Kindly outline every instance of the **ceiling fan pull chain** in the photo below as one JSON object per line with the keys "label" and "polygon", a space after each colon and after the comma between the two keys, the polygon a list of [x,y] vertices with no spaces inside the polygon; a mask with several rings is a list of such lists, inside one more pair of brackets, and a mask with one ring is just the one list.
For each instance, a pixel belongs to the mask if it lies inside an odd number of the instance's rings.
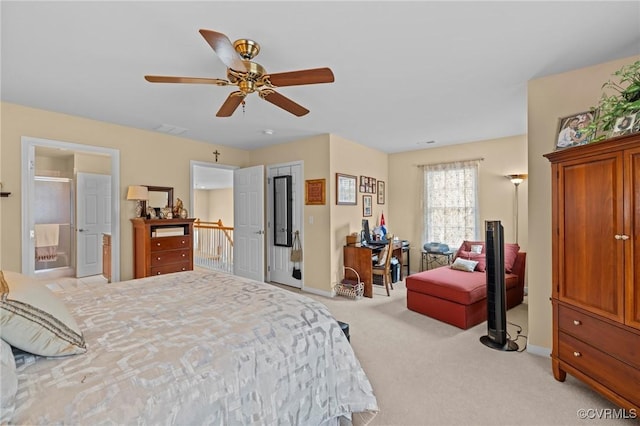
{"label": "ceiling fan pull chain", "polygon": [[245,100],[242,100],[241,105],[242,103],[242,107],[243,117],[245,114],[245,104],[246,104]]}

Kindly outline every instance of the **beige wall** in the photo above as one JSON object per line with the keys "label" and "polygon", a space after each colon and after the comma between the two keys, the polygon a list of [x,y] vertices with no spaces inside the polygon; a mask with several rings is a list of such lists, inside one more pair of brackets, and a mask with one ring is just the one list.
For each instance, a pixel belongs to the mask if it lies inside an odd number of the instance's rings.
{"label": "beige wall", "polygon": [[225,164],[244,167],[249,164],[249,151],[200,142],[150,131],[140,130],[98,121],[30,108],[4,102],[1,104],[0,171],[4,190],[13,192],[11,197],[3,198],[0,207],[1,232],[0,267],[10,270],[21,271],[21,137],[25,136],[117,149],[120,154],[120,187],[122,215],[120,219],[121,235],[121,280],[131,279],[133,275],[131,218],[134,214],[134,203],[126,201],[126,192],[129,185],[141,184],[174,187],[174,197],[180,197],[185,205],[189,205],[190,160],[211,161],[213,149],[220,151]]}
{"label": "beige wall", "polygon": [[552,348],[552,313],[549,299],[551,292],[551,188],[550,164],[542,155],[554,150],[559,118],[588,110],[591,106],[596,106],[602,93],[601,87],[603,83],[610,79],[613,72],[625,65],[640,60],[640,55],[624,59],[530,81],[528,87],[528,130],[529,206],[529,253],[528,257],[529,301],[529,343],[534,346]]}
{"label": "beige wall", "polygon": [[[363,194],[358,191],[357,196],[357,205],[353,206],[347,205],[336,205],[336,173],[355,175],[359,186],[360,176],[365,176],[388,182],[388,155],[386,154],[335,135],[331,135],[330,144],[330,161],[328,187],[328,191],[331,195],[328,199],[330,205],[331,227],[328,231],[329,242],[331,250],[331,282],[335,285],[343,276],[343,248],[346,242],[346,236],[354,232],[358,232],[362,229],[363,209]],[[385,221],[390,217],[387,212],[388,204],[377,205],[376,194],[373,194],[372,216],[368,217],[371,227],[376,226],[379,221],[381,213],[385,212]]]}
{"label": "beige wall", "polygon": [[[317,205],[305,205],[303,212],[303,250],[305,254],[305,289],[329,294],[343,273],[342,249],[347,234],[360,230],[362,217],[362,194],[358,193],[358,204],[354,206],[336,205],[335,174],[342,173],[357,176],[368,176],[387,181],[387,154],[378,151],[334,135],[322,135],[307,139],[251,151],[252,164],[270,165],[295,161],[303,161],[304,179],[326,179],[326,204],[321,206]],[[373,216],[369,218],[374,225],[384,206],[377,205],[374,194],[373,209]]]}
{"label": "beige wall", "polygon": [[234,219],[233,188],[223,188],[225,189],[199,190],[195,190],[195,212],[189,216],[198,218],[202,221],[209,222],[216,222],[220,219],[225,227],[233,227]]}
{"label": "beige wall", "polygon": [[304,257],[304,288],[310,290],[316,289],[321,292],[328,292],[331,288],[331,274],[328,236],[331,228],[330,215],[331,202],[329,190],[330,186],[329,171],[330,164],[329,135],[325,134],[294,142],[281,144],[251,151],[251,160],[253,165],[265,164],[265,166],[302,160],[304,179],[320,179],[325,178],[327,182],[327,203],[323,205],[305,205],[303,211],[303,219],[304,223],[302,236]]}
{"label": "beige wall", "polygon": [[[411,241],[411,271],[420,271],[421,249],[423,245],[422,204],[423,179],[422,170],[418,165],[484,158],[480,163],[479,174],[479,199],[480,223],[479,238],[483,239],[484,220],[501,220],[505,231],[505,242],[515,242],[515,187],[505,176],[509,174],[527,173],[527,158],[526,135],[504,138],[395,154],[389,155],[389,176],[388,197],[390,210],[387,225],[390,232],[396,233],[399,237]],[[527,223],[527,201],[528,179],[518,187],[519,224],[518,241],[522,251],[527,251],[528,244]]]}

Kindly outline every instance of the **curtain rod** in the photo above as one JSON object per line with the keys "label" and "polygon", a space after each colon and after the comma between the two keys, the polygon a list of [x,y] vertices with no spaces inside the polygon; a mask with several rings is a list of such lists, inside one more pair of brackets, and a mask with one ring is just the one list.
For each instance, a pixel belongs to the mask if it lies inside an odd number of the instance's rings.
{"label": "curtain rod", "polygon": [[415,164],[416,167],[422,167],[434,165],[447,164],[457,163],[461,162],[476,161],[484,161],[484,160],[483,156],[479,158],[475,158],[469,159],[459,160],[444,162],[438,162],[423,164]]}

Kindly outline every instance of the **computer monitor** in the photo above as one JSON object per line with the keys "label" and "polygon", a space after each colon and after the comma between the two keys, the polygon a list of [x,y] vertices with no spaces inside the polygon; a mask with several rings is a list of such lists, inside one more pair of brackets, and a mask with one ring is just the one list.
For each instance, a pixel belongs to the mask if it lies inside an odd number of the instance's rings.
{"label": "computer monitor", "polygon": [[368,243],[372,241],[369,225],[369,223],[368,219],[363,219],[362,222],[362,242]]}

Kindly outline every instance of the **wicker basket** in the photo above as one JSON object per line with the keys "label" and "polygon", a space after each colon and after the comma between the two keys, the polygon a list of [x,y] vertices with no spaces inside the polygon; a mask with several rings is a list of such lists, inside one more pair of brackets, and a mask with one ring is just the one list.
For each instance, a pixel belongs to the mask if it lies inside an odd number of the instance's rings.
{"label": "wicker basket", "polygon": [[342,296],[354,299],[359,299],[363,296],[364,290],[364,284],[361,280],[359,274],[353,268],[347,267],[343,268],[348,269],[354,272],[356,276],[356,280],[351,280],[343,279],[341,283],[336,284],[334,288],[336,294]]}

